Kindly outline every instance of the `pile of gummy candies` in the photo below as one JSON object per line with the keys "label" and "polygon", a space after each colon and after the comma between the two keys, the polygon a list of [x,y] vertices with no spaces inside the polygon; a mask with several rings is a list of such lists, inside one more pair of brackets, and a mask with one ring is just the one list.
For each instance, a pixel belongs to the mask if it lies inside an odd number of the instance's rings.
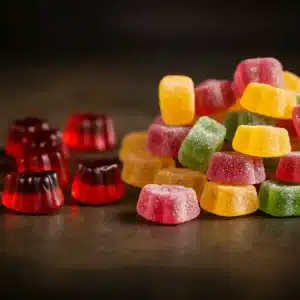
{"label": "pile of gummy candies", "polygon": [[[276,58],[251,58],[243,61],[237,66],[232,80],[205,80],[195,87],[192,79],[188,76],[170,75],[163,77],[159,84],[159,103],[161,115],[157,116],[146,132],[130,132],[123,138],[118,160],[112,159],[83,160],[78,163],[71,187],[71,194],[74,200],[81,204],[100,205],[119,201],[125,193],[124,183],[141,189],[137,204],[137,213],[146,220],[161,224],[180,224],[196,218],[200,215],[200,209],[222,217],[234,217],[251,214],[259,209],[266,214],[277,217],[300,216],[300,150],[300,114],[300,78],[291,72],[284,71],[281,63]],[[108,116],[93,114],[70,115],[62,134],[45,120],[34,118],[27,118],[13,122],[9,129],[5,152],[15,159],[17,170],[6,175],[2,200],[4,206],[17,212],[32,214],[52,213],[64,205],[63,189],[67,186],[70,177],[68,165],[70,158],[70,150],[103,152],[116,146],[116,137],[112,119]]]}

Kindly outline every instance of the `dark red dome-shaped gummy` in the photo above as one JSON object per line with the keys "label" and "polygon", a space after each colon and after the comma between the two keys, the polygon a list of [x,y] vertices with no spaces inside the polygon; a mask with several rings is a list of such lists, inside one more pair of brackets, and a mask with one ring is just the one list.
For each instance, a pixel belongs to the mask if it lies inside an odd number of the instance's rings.
{"label": "dark red dome-shaped gummy", "polygon": [[63,134],[63,140],[65,145],[75,150],[82,151],[105,151],[116,146],[116,137],[112,119],[110,116],[95,114],[77,114],[71,116],[68,121]]}
{"label": "dark red dome-shaped gummy", "polygon": [[34,117],[25,117],[27,118],[15,120],[10,126],[8,132],[8,136],[6,146],[6,153],[12,156],[16,156],[20,155],[21,147],[20,143],[23,137],[29,133],[34,133],[46,130],[50,129],[49,128],[49,124],[47,120]]}
{"label": "dark red dome-shaped gummy", "polygon": [[120,200],[124,193],[124,185],[121,179],[121,171],[120,164],[117,160],[111,159],[105,160],[83,161],[78,164],[77,171],[72,186],[72,196],[79,202],[90,205],[98,205],[110,203]]}
{"label": "dark red dome-shaped gummy", "polygon": [[56,172],[52,171],[34,172],[29,171],[20,173],[16,172],[10,173],[6,176],[2,198],[3,205],[7,208],[17,212],[31,214],[45,214],[54,212],[63,206],[64,200],[63,194],[58,184]]}

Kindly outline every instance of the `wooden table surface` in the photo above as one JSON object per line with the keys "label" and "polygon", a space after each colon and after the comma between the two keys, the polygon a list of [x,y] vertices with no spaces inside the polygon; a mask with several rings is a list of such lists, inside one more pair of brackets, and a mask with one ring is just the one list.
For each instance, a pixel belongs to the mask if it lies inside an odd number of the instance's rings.
{"label": "wooden table surface", "polygon": [[[228,219],[204,215],[198,219],[180,226],[168,227],[147,224],[138,218],[134,209],[139,191],[127,186],[127,193],[123,200],[117,204],[103,207],[81,207],[68,203],[58,214],[46,216],[29,216],[17,215],[2,209],[0,213],[0,259],[2,276],[1,291],[8,296],[39,295],[43,297],[61,298],[67,296],[105,296],[111,299],[137,295],[144,299],[166,299],[176,296],[180,299],[197,299],[205,295],[245,299],[262,298],[282,298],[297,287],[300,246],[300,218],[277,219],[260,215]],[[157,82],[166,73],[190,74],[196,82],[208,78],[230,78],[236,62],[244,57],[229,58],[225,57],[203,58],[189,62],[170,56],[163,60],[163,64],[154,59],[146,64],[147,57],[132,58],[132,62],[125,64],[117,60],[112,64],[102,61],[55,63],[21,66],[15,69],[5,69],[0,76],[1,113],[0,124],[0,140],[4,143],[8,124],[11,120],[29,115],[45,116],[55,126],[62,128],[68,115],[73,112],[86,112],[93,111],[113,114],[119,138],[129,131],[145,129],[158,112],[157,101]],[[286,58],[287,68],[297,72],[297,58]]]}

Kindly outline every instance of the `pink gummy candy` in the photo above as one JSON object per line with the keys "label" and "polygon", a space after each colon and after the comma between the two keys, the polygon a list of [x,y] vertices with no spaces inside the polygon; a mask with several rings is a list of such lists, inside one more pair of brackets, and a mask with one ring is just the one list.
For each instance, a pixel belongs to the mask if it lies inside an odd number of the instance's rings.
{"label": "pink gummy candy", "polygon": [[290,152],[290,153],[280,158],[276,171],[276,178],[277,180],[289,183],[300,184],[300,152]]}
{"label": "pink gummy candy", "polygon": [[266,57],[264,58],[253,58],[247,59],[241,62],[237,67],[234,74],[234,80],[236,91],[238,92],[238,96],[242,95],[247,85],[252,82],[263,83],[268,84],[275,87],[283,87],[283,69],[281,63],[275,58]]}
{"label": "pink gummy candy", "polygon": [[293,124],[296,131],[298,137],[300,137],[300,105],[298,105],[294,107],[292,117]]}
{"label": "pink gummy candy", "polygon": [[214,80],[206,80],[199,84],[195,89],[195,103],[196,115],[200,116],[207,115],[215,114],[219,111],[224,110],[228,108],[233,105],[236,100],[235,90],[234,89],[231,81],[225,80],[218,80],[212,79]]}
{"label": "pink gummy candy", "polygon": [[208,169],[207,174],[208,179],[212,181],[217,182],[221,184],[240,185],[251,185],[258,184],[264,181],[266,177],[264,166],[261,158],[248,156],[242,154],[237,152],[216,152],[211,158]]}
{"label": "pink gummy candy", "polygon": [[185,139],[191,128],[190,126],[168,126],[164,124],[159,118],[156,118],[153,124],[150,125],[148,129],[147,142],[147,147],[148,151],[157,156],[172,157],[177,158],[179,149],[183,140]]}
{"label": "pink gummy candy", "polygon": [[137,204],[137,213],[144,218],[149,221],[161,224],[172,225],[183,223],[191,220],[197,217],[200,213],[200,208],[195,191],[192,189],[177,185],[167,185],[147,184],[141,191]]}

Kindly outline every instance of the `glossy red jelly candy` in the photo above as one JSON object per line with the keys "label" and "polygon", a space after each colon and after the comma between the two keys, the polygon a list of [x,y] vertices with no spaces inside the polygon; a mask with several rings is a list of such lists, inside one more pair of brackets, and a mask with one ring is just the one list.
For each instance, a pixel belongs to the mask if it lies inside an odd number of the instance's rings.
{"label": "glossy red jelly candy", "polygon": [[297,133],[294,125],[292,120],[277,120],[275,124],[277,124],[274,126],[284,128],[288,131],[289,135],[290,138],[297,137]]}
{"label": "glossy red jelly candy", "polygon": [[56,173],[54,171],[32,172],[29,171],[20,173],[16,172],[10,173],[6,176],[4,186],[4,191],[2,195],[2,199],[3,205],[7,208],[17,212],[31,214],[45,214],[57,211],[64,203],[64,196],[58,184]]}
{"label": "glossy red jelly candy", "polygon": [[197,217],[200,213],[200,208],[196,193],[193,189],[184,187],[179,185],[166,185],[148,184],[141,190],[137,204],[137,213],[144,218],[149,221],[161,224],[172,225],[183,223],[191,220]]}
{"label": "glossy red jelly candy", "polygon": [[8,138],[6,144],[6,153],[14,157],[19,155],[21,150],[21,147],[20,142],[25,135],[29,133],[33,133],[41,131],[48,130],[49,128],[49,124],[47,120],[34,117],[27,117],[27,118],[16,120],[10,125],[8,132]]}
{"label": "glossy red jelly candy", "polygon": [[72,116],[68,119],[63,135],[63,140],[66,146],[75,150],[82,151],[104,151],[115,147],[116,143],[116,136],[115,132],[112,118],[110,116],[95,114],[77,114]]}
{"label": "glossy red jelly candy", "polygon": [[294,107],[292,117],[293,124],[296,131],[298,137],[300,137],[300,105],[298,105]]}
{"label": "glossy red jelly candy", "polygon": [[276,179],[283,182],[295,184],[300,184],[300,152],[290,152],[290,153],[280,158],[276,171]]}
{"label": "glossy red jelly candy", "polygon": [[283,69],[281,63],[277,59],[269,57],[265,57],[263,58],[252,58],[244,60],[238,64],[234,74],[234,79],[235,89],[238,95],[241,96],[248,84],[253,82],[258,83],[262,83],[270,85],[276,87],[283,87]]}
{"label": "glossy red jelly candy", "polygon": [[22,153],[16,158],[18,170],[20,172],[29,171],[33,171],[37,172],[45,170],[52,170],[56,172],[58,176],[59,183],[61,187],[65,187],[68,182],[67,154],[62,144],[61,139],[61,135],[59,131],[55,129],[45,131],[31,134],[27,134],[22,140]]}
{"label": "glossy red jelly candy", "polygon": [[151,124],[148,129],[147,140],[147,148],[150,153],[155,156],[172,157],[177,158],[179,149],[183,140],[185,139],[191,128],[190,126],[169,126],[164,124],[157,118],[154,123]]}
{"label": "glossy red jelly candy", "polygon": [[239,185],[251,185],[258,184],[264,181],[266,177],[264,166],[261,158],[244,155],[240,153],[231,151],[225,152],[215,152],[211,158],[209,164],[208,170],[206,175],[209,180],[216,182],[220,184]]}
{"label": "glossy red jelly candy", "polygon": [[233,87],[232,82],[227,80],[217,80],[213,79],[211,80],[206,80],[200,83],[195,89],[195,107],[197,116],[201,116],[214,114],[223,110],[225,110],[234,104],[236,100],[236,96]]}
{"label": "glossy red jelly candy", "polygon": [[74,199],[81,203],[89,205],[98,205],[112,203],[118,201],[124,194],[124,185],[121,179],[121,170],[119,162],[113,159],[104,160],[84,161],[78,164],[77,171],[72,186],[71,192]]}

